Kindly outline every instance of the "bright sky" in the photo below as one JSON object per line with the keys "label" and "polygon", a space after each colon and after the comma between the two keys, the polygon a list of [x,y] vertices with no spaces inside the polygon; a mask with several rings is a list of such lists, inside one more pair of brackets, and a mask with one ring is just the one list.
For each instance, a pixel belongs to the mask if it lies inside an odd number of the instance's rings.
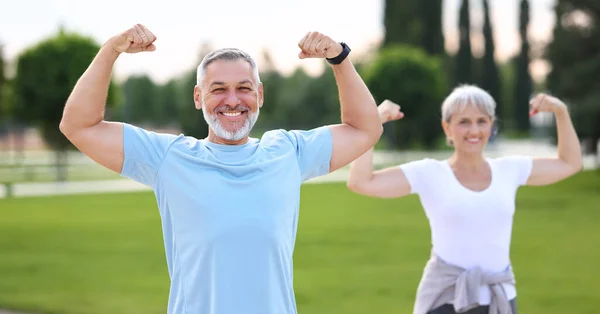
{"label": "bright sky", "polygon": [[[235,0],[201,1],[171,0],[167,1],[113,0],[95,1],[77,0],[2,0],[0,7],[0,44],[4,45],[4,56],[11,62],[25,48],[56,32],[60,25],[92,37],[100,43],[137,23],[142,23],[158,36],[156,52],[121,56],[115,67],[115,75],[119,79],[133,73],[149,73],[155,81],[162,83],[197,65],[197,56],[202,43],[209,43],[214,47],[234,46],[245,50],[252,54],[260,61],[261,51],[268,48],[277,67],[286,74],[298,66],[306,66],[307,70],[314,73],[320,70],[321,63],[315,60],[299,60],[297,42],[309,31],[318,31],[326,34],[336,40],[347,42],[354,51],[361,52],[378,42],[383,34],[383,0],[259,0],[249,1]],[[520,41],[518,37],[518,0],[490,0],[496,43],[496,55],[499,60],[504,60],[519,49]],[[553,6],[556,0],[530,0],[531,10],[530,37],[536,40],[547,40],[551,36],[554,19]],[[457,22],[460,0],[444,0],[444,13],[443,22],[447,49],[453,53],[456,49]],[[473,39],[479,42],[482,17],[480,0],[471,0],[472,13]],[[543,73],[543,66],[533,66],[535,73]]]}

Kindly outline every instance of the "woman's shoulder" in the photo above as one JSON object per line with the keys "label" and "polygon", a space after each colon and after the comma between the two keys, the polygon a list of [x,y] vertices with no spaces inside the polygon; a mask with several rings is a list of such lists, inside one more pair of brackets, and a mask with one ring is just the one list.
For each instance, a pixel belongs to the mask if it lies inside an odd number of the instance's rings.
{"label": "woman's shoulder", "polygon": [[417,170],[420,172],[425,172],[438,169],[445,166],[447,162],[446,160],[441,160],[430,158],[422,158],[424,159],[413,160],[399,165],[400,168],[404,170]]}

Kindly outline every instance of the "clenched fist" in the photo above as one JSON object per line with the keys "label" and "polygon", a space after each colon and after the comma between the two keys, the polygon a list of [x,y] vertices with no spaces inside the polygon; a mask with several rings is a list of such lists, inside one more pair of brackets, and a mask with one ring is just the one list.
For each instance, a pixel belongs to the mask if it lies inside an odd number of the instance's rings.
{"label": "clenched fist", "polygon": [[379,114],[382,124],[391,121],[398,120],[404,117],[404,113],[400,111],[401,107],[393,102],[386,99],[378,106],[378,110]]}
{"label": "clenched fist", "polygon": [[341,54],[343,50],[342,45],[323,34],[316,32],[309,32],[301,39],[298,45],[301,50],[298,55],[300,59],[311,58],[334,58]]}
{"label": "clenched fist", "polygon": [[136,53],[144,51],[152,51],[156,50],[156,46],[153,44],[157,37],[144,26],[140,24],[136,24],[135,26],[124,32],[111,38],[107,44],[111,46],[114,51],[118,53]]}
{"label": "clenched fist", "polygon": [[537,114],[539,112],[555,112],[560,109],[566,108],[566,105],[559,99],[546,94],[540,93],[530,101],[530,116]]}

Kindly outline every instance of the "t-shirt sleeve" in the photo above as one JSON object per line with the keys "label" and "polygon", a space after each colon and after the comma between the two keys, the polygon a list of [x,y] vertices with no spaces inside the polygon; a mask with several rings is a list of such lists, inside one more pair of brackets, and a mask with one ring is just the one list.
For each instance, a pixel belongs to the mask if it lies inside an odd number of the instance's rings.
{"label": "t-shirt sleeve", "polygon": [[501,158],[502,162],[502,173],[509,172],[512,182],[517,186],[521,186],[526,184],[531,174],[533,166],[533,157],[527,156],[515,155],[517,156],[509,156]]}
{"label": "t-shirt sleeve", "polygon": [[433,170],[432,164],[432,160],[428,159],[422,159],[409,162],[398,166],[403,172],[411,188],[411,194],[421,194],[427,189],[429,177],[428,172]]}
{"label": "t-shirt sleeve", "polygon": [[324,126],[309,130],[298,130],[286,131],[295,149],[298,162],[302,178],[302,182],[328,173],[330,170],[330,164],[332,153],[332,135],[328,126]]}
{"label": "t-shirt sleeve", "polygon": [[145,130],[139,127],[124,123],[123,137],[124,159],[121,176],[126,177],[150,187],[154,186],[158,171],[170,147],[177,137],[176,135],[160,133]]}

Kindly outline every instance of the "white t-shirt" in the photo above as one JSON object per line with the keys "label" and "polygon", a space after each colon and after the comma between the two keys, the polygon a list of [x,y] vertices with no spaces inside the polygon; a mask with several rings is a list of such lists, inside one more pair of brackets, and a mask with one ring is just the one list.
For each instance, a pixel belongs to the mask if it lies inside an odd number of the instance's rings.
{"label": "white t-shirt", "polygon": [[[411,186],[411,194],[418,194],[430,224],[433,252],[448,263],[467,269],[478,266],[483,270],[489,272],[499,272],[505,270],[510,264],[510,247],[516,194],[518,187],[525,184],[531,172],[533,158],[526,156],[512,156],[496,158],[486,158],[491,170],[491,184],[484,191],[473,191],[462,185],[455,176],[447,160],[424,159],[407,163],[400,166]],[[480,304],[490,304],[490,289],[486,286],[481,286]],[[511,284],[505,284],[504,289],[509,300],[516,297],[516,288]]]}

